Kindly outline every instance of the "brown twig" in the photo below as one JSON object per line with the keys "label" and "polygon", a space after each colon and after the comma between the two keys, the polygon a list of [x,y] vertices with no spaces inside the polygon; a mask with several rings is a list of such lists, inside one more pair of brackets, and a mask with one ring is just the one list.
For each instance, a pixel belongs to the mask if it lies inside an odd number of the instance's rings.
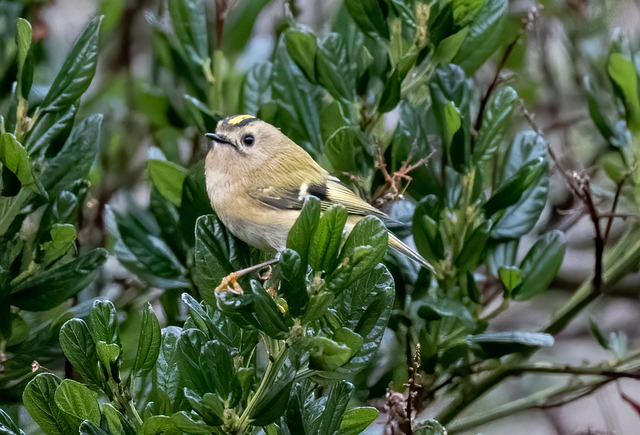
{"label": "brown twig", "polygon": [[613,203],[611,209],[611,215],[608,220],[605,232],[604,239],[605,244],[608,240],[611,228],[612,228],[613,221],[616,216],[614,216],[618,204],[619,198],[626,178],[622,178],[617,184],[616,190]]}
{"label": "brown twig", "polygon": [[[412,180],[412,177],[408,174],[416,169],[428,163],[435,151],[431,151],[426,157],[421,158],[414,163],[410,163],[413,158],[414,148],[413,146],[406,160],[401,164],[400,168],[392,174],[389,173],[380,148],[376,150],[376,159],[378,167],[382,174],[386,184],[377,189],[373,197],[371,203],[378,208],[386,204],[394,201],[403,199],[403,196]],[[405,185],[401,186],[401,180],[407,181]]]}

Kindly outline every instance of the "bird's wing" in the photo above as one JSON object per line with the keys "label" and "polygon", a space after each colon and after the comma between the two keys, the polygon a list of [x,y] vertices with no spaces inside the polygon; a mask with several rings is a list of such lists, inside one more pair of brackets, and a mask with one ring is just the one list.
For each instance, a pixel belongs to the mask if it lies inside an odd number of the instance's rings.
{"label": "bird's wing", "polygon": [[372,206],[355,194],[337,178],[332,176],[325,176],[322,182],[308,183],[303,183],[299,186],[284,188],[267,187],[258,189],[251,193],[252,197],[257,200],[268,206],[279,209],[301,209],[306,196],[314,196],[321,200],[321,208],[325,209],[334,204],[340,204],[344,206],[350,214],[362,216],[369,215],[373,215],[385,220],[390,220],[386,214]]}

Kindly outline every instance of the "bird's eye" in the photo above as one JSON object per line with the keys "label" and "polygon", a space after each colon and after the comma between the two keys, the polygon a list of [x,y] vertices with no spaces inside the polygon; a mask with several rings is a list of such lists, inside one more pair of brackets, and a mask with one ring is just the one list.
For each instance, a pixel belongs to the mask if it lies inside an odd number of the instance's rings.
{"label": "bird's eye", "polygon": [[242,136],[242,141],[245,146],[251,146],[254,144],[255,140],[254,136],[250,134],[246,134]]}

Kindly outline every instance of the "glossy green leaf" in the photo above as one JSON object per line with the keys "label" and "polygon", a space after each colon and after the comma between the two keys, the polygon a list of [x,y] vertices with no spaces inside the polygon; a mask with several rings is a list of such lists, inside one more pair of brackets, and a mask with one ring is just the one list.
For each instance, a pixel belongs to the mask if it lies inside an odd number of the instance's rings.
{"label": "glossy green leaf", "polygon": [[390,111],[396,107],[400,101],[401,95],[401,81],[397,69],[395,69],[387,79],[380,97],[378,108],[381,112],[385,113]]}
{"label": "glossy green leaf", "polygon": [[414,240],[419,253],[427,260],[436,263],[444,254],[444,247],[439,228],[440,215],[442,211],[442,207],[438,198],[434,194],[430,194],[421,199],[415,210],[413,217],[413,230]]}
{"label": "glossy green leaf", "polygon": [[195,419],[184,411],[179,411],[179,412],[172,414],[171,418],[179,429],[184,433],[202,435],[207,435],[211,433],[215,430],[215,427],[209,425],[204,422]]}
{"label": "glossy green leaf", "polygon": [[447,435],[448,433],[445,427],[436,420],[428,420],[416,422],[413,432],[416,435]]}
{"label": "glossy green leaf", "polygon": [[76,230],[74,226],[70,224],[54,224],[51,228],[50,233],[51,239],[43,244],[44,255],[41,264],[48,266],[70,251],[75,246],[74,244],[76,240]]}
{"label": "glossy green leaf", "polygon": [[546,162],[541,158],[530,162],[523,166],[512,176],[502,182],[483,206],[486,216],[490,216],[519,202],[525,192],[530,186],[534,185],[534,182],[540,179],[546,168]]}
{"label": "glossy green leaf", "polygon": [[99,36],[99,31],[103,16],[98,16],[91,20],[69,54],[49,90],[40,107],[42,112],[52,112],[63,111],[76,102],[87,89],[93,78],[98,58]]}
{"label": "glossy green leaf", "polygon": [[285,412],[288,404],[291,391],[294,382],[295,372],[291,367],[285,366],[279,374],[276,380],[272,383],[271,388],[263,392],[261,396],[257,398],[258,405],[253,409],[250,417],[253,421],[254,426],[263,427],[271,423],[282,416]]}
{"label": "glossy green leaf", "polygon": [[64,324],[60,331],[60,345],[66,357],[77,372],[79,374],[96,385],[102,386],[104,382],[99,366],[99,361],[94,340],[86,323],[80,319],[71,319]]}
{"label": "glossy green leaf", "polygon": [[131,371],[136,375],[141,375],[149,371],[154,367],[159,354],[161,343],[161,332],[158,320],[150,304],[148,302],[144,309],[143,313],[135,360]]}
{"label": "glossy green leaf", "polygon": [[266,102],[271,100],[271,78],[273,70],[273,65],[269,62],[261,62],[256,64],[247,72],[242,85],[240,99],[243,113],[257,115],[260,108]]}
{"label": "glossy green leaf", "polygon": [[620,53],[613,53],[609,58],[607,69],[608,74],[613,84],[617,94],[624,104],[626,112],[626,117],[629,128],[635,132],[640,132],[640,96],[638,92],[638,75],[633,62]]}
{"label": "glossy green leaf", "polygon": [[526,255],[520,265],[520,270],[522,271],[523,281],[519,288],[513,291],[513,298],[516,300],[526,300],[546,291],[558,272],[562,263],[566,249],[566,238],[562,232],[554,230],[539,238]]}
{"label": "glossy green leaf", "polygon": [[438,320],[451,318],[459,321],[467,328],[472,329],[476,326],[477,320],[465,305],[458,301],[448,298],[437,298],[429,297],[424,299],[418,307],[418,311],[417,312],[420,317],[428,321],[433,320]]}
{"label": "glossy green leaf", "polygon": [[90,323],[92,336],[96,342],[101,341],[108,343],[115,343],[119,344],[120,340],[118,330],[118,319],[115,307],[111,301],[105,300],[97,300],[93,302],[90,312]]}
{"label": "glossy green leaf", "polygon": [[522,282],[522,275],[521,271],[518,267],[514,266],[504,266],[499,268],[498,272],[498,276],[505,290],[505,294],[509,297],[514,290],[519,287]]}
{"label": "glossy green leaf", "polygon": [[614,134],[607,115],[603,112],[603,108],[599,100],[598,100],[594,86],[591,80],[587,75],[583,79],[583,86],[587,99],[590,117],[600,133],[608,141]]}
{"label": "glossy green leaf", "polygon": [[109,433],[116,435],[127,435],[133,432],[133,430],[128,422],[122,414],[112,404],[108,403],[104,403],[102,406],[102,411],[106,424]]}
{"label": "glossy green leaf", "polygon": [[341,381],[333,386],[329,392],[325,406],[324,412],[321,419],[319,419],[318,423],[313,425],[315,430],[317,427],[317,433],[327,434],[334,433],[340,428],[343,416],[355,389],[353,385],[346,381]]}
{"label": "glossy green leaf", "polygon": [[11,286],[11,295],[10,300],[12,304],[25,310],[34,311],[45,311],[65,301],[89,285],[97,274],[99,268],[107,260],[107,251],[99,248],[63,265],[52,269],[37,272],[25,279]]}
{"label": "glossy green leaf", "polygon": [[0,163],[12,172],[13,172],[20,182],[23,188],[32,185],[35,181],[32,172],[30,160],[26,150],[16,139],[12,134],[8,133],[0,134]]}
{"label": "glossy green leaf", "polygon": [[220,399],[230,407],[234,407],[238,403],[242,396],[242,391],[235,372],[234,362],[227,347],[214,340],[206,343],[202,349],[199,361],[199,365],[203,373],[203,378],[207,381],[210,391],[220,397]]}
{"label": "glossy green leaf", "polygon": [[460,271],[473,271],[478,267],[483,254],[485,250],[486,243],[488,239],[492,223],[491,221],[486,221],[476,228],[475,228],[465,241],[462,249],[456,258],[454,263]]}
{"label": "glossy green leaf", "polygon": [[307,79],[313,83],[317,82],[316,67],[316,55],[318,51],[318,43],[314,34],[295,29],[288,29],[284,35],[284,41],[288,54],[304,74]]}
{"label": "glossy green leaf", "polygon": [[294,250],[299,254],[303,265],[307,265],[309,254],[309,245],[314,233],[320,219],[320,200],[310,196],[305,198],[303,207],[299,216],[289,232],[287,240],[287,248]]}
{"label": "glossy green leaf", "polygon": [[269,0],[242,0],[231,4],[226,14],[222,31],[222,39],[221,43],[224,54],[234,54],[241,53],[246,47],[250,37],[252,36],[255,22],[261,11],[269,4]]}
{"label": "glossy green leaf", "polygon": [[361,141],[357,131],[351,127],[346,126],[338,129],[327,139],[325,149],[325,154],[335,172],[345,172],[359,174],[367,170],[367,166],[362,151],[364,146]]}
{"label": "glossy green leaf", "polygon": [[327,287],[337,293],[371,271],[383,258],[388,246],[388,232],[381,220],[373,216],[367,216],[359,221],[353,228],[343,245],[338,261],[339,265],[331,275],[327,277]]}
{"label": "glossy green leaf", "polygon": [[[474,8],[481,7],[473,15],[471,23],[467,24],[469,27],[463,42],[452,62],[463,68],[467,74],[471,75],[500,47],[502,43],[503,30],[508,17],[508,0],[494,0],[476,1],[470,0],[475,3]],[[454,12],[454,20],[457,11]]]}
{"label": "glossy green leaf", "polygon": [[40,178],[49,195],[56,196],[63,190],[68,190],[77,181],[88,177],[89,171],[98,154],[100,133],[103,115],[92,115],[76,126],[58,154],[48,161]]}
{"label": "glossy green leaf", "polygon": [[310,369],[319,370],[333,371],[347,363],[352,355],[351,349],[345,344],[336,341],[326,337],[318,336],[310,338],[308,346]]}
{"label": "glossy green leaf", "polygon": [[21,430],[18,426],[4,410],[0,409],[0,433],[4,435],[25,435],[25,432]]}
{"label": "glossy green leaf", "polygon": [[390,37],[388,25],[382,10],[380,4],[377,0],[345,0],[344,4],[347,10],[358,26],[363,32],[372,36],[379,36],[386,39]]}
{"label": "glossy green leaf", "polygon": [[57,405],[54,399],[55,392],[62,381],[56,376],[49,373],[40,373],[28,383],[23,394],[23,402],[25,407],[33,419],[46,435],[66,435],[77,431],[77,426],[75,427],[71,424]]}
{"label": "glossy green leaf", "polygon": [[318,80],[329,93],[335,98],[345,103],[353,102],[355,99],[355,84],[357,64],[349,59],[343,39],[338,33],[330,33],[321,39],[318,45],[316,59],[316,67]]}
{"label": "glossy green leaf", "polygon": [[162,195],[172,203],[179,207],[181,206],[183,183],[188,174],[188,171],[175,163],[167,161],[152,159],[147,162],[149,173],[154,184]]}
{"label": "glossy green leaf", "polygon": [[34,64],[33,53],[31,52],[32,36],[32,28],[30,22],[20,17],[17,22],[16,42],[17,48],[17,61],[18,65],[17,82],[17,87],[20,97],[24,99],[28,99],[30,89],[32,84]]}
{"label": "glossy green leaf", "polygon": [[72,128],[77,110],[78,106],[72,103],[66,110],[59,112],[43,112],[37,119],[32,127],[27,133],[23,141],[24,146],[28,151],[31,156],[42,154],[54,143],[59,140],[66,140]]}
{"label": "glossy green leaf", "polygon": [[327,274],[331,273],[337,265],[338,259],[338,253],[343,237],[343,232],[348,216],[347,210],[343,206],[337,205],[333,205],[324,211],[309,244],[309,265],[316,271],[323,271]]}
{"label": "glossy green leaf", "polygon": [[180,372],[176,368],[179,361],[179,355],[176,351],[177,345],[181,332],[180,328],[170,326],[162,329],[162,340],[159,355],[155,367],[155,378],[154,387],[158,389],[166,395],[169,400],[173,403],[181,390],[180,383]]}
{"label": "glossy green leaf", "polygon": [[379,412],[375,407],[357,407],[348,410],[344,413],[338,432],[339,435],[356,435],[361,433],[377,419]]}
{"label": "glossy green leaf", "polygon": [[510,122],[518,97],[516,92],[511,86],[506,86],[493,93],[485,109],[483,121],[475,141],[474,158],[476,162],[487,160],[492,158],[497,151],[511,125]]}
{"label": "glossy green leaf", "polygon": [[214,289],[220,284],[221,280],[237,268],[234,260],[237,255],[235,241],[218,220],[212,214],[199,217],[196,223],[195,262],[194,281],[207,302],[215,307],[215,298],[213,294]]}
{"label": "glossy green leaf", "polygon": [[73,426],[78,427],[85,419],[95,424],[100,424],[101,414],[97,399],[93,394],[85,385],[70,379],[65,379],[60,384],[56,390],[54,396],[55,402],[61,411],[66,415],[69,422],[73,422]]}
{"label": "glossy green leaf", "polygon": [[467,340],[470,344],[478,346],[487,357],[491,358],[495,358],[512,353],[524,352],[531,348],[548,347],[554,345],[554,337],[545,333],[522,331],[510,331],[506,332],[490,332],[468,336]]}
{"label": "glossy green leaf", "polygon": [[206,2],[203,0],[175,0],[168,3],[168,9],[176,36],[182,48],[190,60],[198,65],[204,65],[209,58],[208,31],[208,27],[206,15]]}
{"label": "glossy green leaf", "polygon": [[306,272],[306,264],[303,264],[299,254],[295,251],[287,248],[281,252],[279,262],[282,276],[280,285],[280,289],[286,300],[290,314],[294,317],[299,317],[305,312],[305,308],[309,300],[305,278]]}
{"label": "glossy green leaf", "polygon": [[160,434],[165,435],[181,435],[182,431],[178,429],[175,423],[170,417],[163,415],[155,415],[146,419],[138,431],[136,435],[156,435]]}
{"label": "glossy green leaf", "polygon": [[79,427],[79,435],[112,435],[111,433],[107,432],[100,428],[100,426],[93,422],[88,420],[84,420]]}
{"label": "glossy green leaf", "polygon": [[193,409],[203,420],[205,424],[212,426],[221,426],[224,422],[225,404],[223,400],[216,395],[211,393],[207,393],[202,397],[185,387],[185,397]]}

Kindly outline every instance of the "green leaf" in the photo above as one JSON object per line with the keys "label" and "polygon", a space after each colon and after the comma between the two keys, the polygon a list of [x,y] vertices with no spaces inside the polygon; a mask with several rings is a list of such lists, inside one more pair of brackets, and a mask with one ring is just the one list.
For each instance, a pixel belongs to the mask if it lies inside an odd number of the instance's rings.
{"label": "green leaf", "polygon": [[310,196],[305,198],[301,213],[292,227],[289,232],[287,240],[287,248],[291,249],[297,252],[300,256],[302,264],[306,266],[308,261],[310,246],[310,242],[320,219],[320,199]]}
{"label": "green leaf", "polygon": [[362,155],[363,145],[357,131],[352,127],[345,126],[337,129],[326,141],[325,154],[335,172],[347,172],[357,174],[365,173],[368,169],[368,165],[364,160],[364,156]]}
{"label": "green leaf", "polygon": [[426,259],[434,263],[444,257],[444,246],[439,228],[440,216],[442,209],[440,201],[435,195],[429,194],[420,201],[414,212],[413,219],[413,230],[414,240],[419,253]]}
{"label": "green leaf", "polygon": [[346,208],[340,205],[334,205],[325,210],[311,239],[309,247],[309,265],[316,271],[322,271],[328,274],[332,272],[337,265],[338,257],[338,253],[343,237],[344,228],[347,221],[348,215]]}
{"label": "green leaf", "polygon": [[590,117],[602,136],[607,140],[610,140],[614,135],[613,129],[607,117],[603,112],[603,108],[597,97],[596,92],[590,78],[586,75],[583,79],[583,87],[585,91],[587,99]]}
{"label": "green leaf", "polygon": [[514,266],[503,266],[498,269],[498,275],[501,282],[505,290],[506,297],[509,298],[514,290],[519,287],[522,282],[522,275],[521,271],[518,267]]}
{"label": "green leaf", "polygon": [[316,68],[319,81],[334,98],[345,103],[353,102],[355,98],[357,64],[349,60],[343,38],[337,33],[331,33],[322,38],[318,45],[316,59]]}
{"label": "green leaf", "polygon": [[348,361],[335,372],[331,373],[322,373],[323,377],[340,379],[344,376],[358,372],[367,366],[376,353],[388,322],[395,294],[394,281],[387,269],[382,264],[369,268],[369,272],[353,283],[339,295],[338,303],[335,309],[344,327],[348,328],[363,339],[363,345]]}
{"label": "green leaf", "polygon": [[260,13],[269,2],[269,0],[243,0],[231,4],[224,19],[224,25],[222,31],[222,51],[226,54],[236,54],[241,52],[245,49],[252,34],[255,22]]}
{"label": "green leaf", "polygon": [[286,339],[289,333],[289,326],[287,321],[278,307],[274,300],[263,288],[256,280],[251,280],[251,294],[253,298],[254,307],[254,311],[253,315],[260,327],[259,329],[265,333],[270,337],[276,339]]}
{"label": "green leaf", "polygon": [[387,78],[378,104],[378,108],[380,112],[385,113],[390,111],[397,106],[400,101],[401,95],[401,81],[397,69],[394,69],[391,75]]}
{"label": "green leaf", "polygon": [[539,180],[547,167],[545,159],[539,158],[530,162],[523,166],[512,176],[502,182],[483,206],[486,216],[489,217],[500,211],[518,203],[527,189],[534,184],[535,181]]}
{"label": "green leaf", "polygon": [[418,307],[417,312],[418,316],[428,321],[446,319],[450,318],[460,321],[466,328],[471,329],[475,328],[477,321],[474,316],[465,305],[458,301],[447,298],[437,298],[429,297],[424,299]]}
{"label": "green leaf", "polygon": [[198,421],[194,420],[191,416],[184,411],[179,411],[179,412],[172,414],[171,418],[179,429],[184,433],[202,435],[207,435],[215,431],[215,427],[209,425],[202,421]]}
{"label": "green leaf", "polygon": [[97,275],[98,269],[106,261],[108,253],[103,248],[99,248],[57,268],[37,272],[25,279],[11,286],[10,303],[22,309],[30,311],[45,311],[58,305],[74,295],[89,285]]}
{"label": "green leaf", "polygon": [[520,287],[513,291],[513,299],[518,300],[527,300],[545,291],[549,286],[558,272],[562,263],[566,249],[566,238],[562,232],[554,230],[539,238],[524,258],[520,266],[520,270],[522,271],[523,281]]}
{"label": "green leaf", "polygon": [[216,394],[207,393],[202,397],[185,387],[185,397],[195,412],[203,419],[205,424],[213,427],[220,426],[224,423],[225,404]]}
{"label": "green leaf", "polygon": [[108,432],[107,432],[102,429],[96,424],[88,420],[84,420],[81,424],[79,428],[79,434],[82,435],[114,435]]}
{"label": "green leaf", "polygon": [[310,368],[314,370],[320,370],[333,371],[347,363],[352,355],[351,349],[347,345],[338,342],[326,337],[318,336],[314,336],[309,341],[308,347]]}
{"label": "green leaf", "polygon": [[295,29],[289,29],[284,34],[284,40],[287,51],[291,58],[301,70],[309,81],[313,83],[317,83],[316,70],[316,54],[318,51],[318,44],[314,34]]}
{"label": "green leaf", "polygon": [[41,112],[50,112],[63,111],[76,102],[87,89],[93,78],[96,68],[96,64],[98,59],[99,31],[103,16],[98,16],[91,20],[67,57],[62,67],[51,86],[40,107]]}
{"label": "green leaf", "polygon": [[204,0],[175,0],[168,3],[168,9],[176,36],[183,50],[191,61],[200,66],[204,65],[209,59],[208,30],[206,8],[206,4]]}
{"label": "green leaf", "polygon": [[269,62],[258,62],[250,69],[245,76],[241,90],[240,100],[243,113],[257,115],[259,110],[262,105],[271,100],[271,80],[273,69],[273,65]]}
{"label": "green leaf", "polygon": [[293,62],[288,55],[282,41],[276,50],[273,63],[272,86],[272,99],[277,101],[278,107],[284,110],[287,116],[285,124],[291,129],[289,136],[312,153],[317,153],[322,150],[323,142],[319,123],[320,113],[318,101],[322,95],[319,87],[310,83],[299,68]]}
{"label": "green leaf", "polygon": [[[506,164],[502,171],[502,178],[513,177],[523,167],[527,166],[533,161],[542,159],[541,166],[535,165],[531,168],[531,173],[526,176],[526,170],[521,170],[520,175],[525,176],[519,181],[524,181],[525,185],[530,182],[529,187],[525,189],[519,200],[504,211],[492,229],[491,237],[495,239],[502,238],[518,238],[532,230],[538,220],[546,204],[549,185],[549,171],[547,147],[545,139],[534,131],[528,130],[517,134],[505,157]],[[523,186],[519,186],[503,193],[514,194]]]}
{"label": "green leaf", "polygon": [[16,139],[11,133],[4,133],[0,135],[0,162],[16,176],[24,188],[35,183],[32,171],[30,160],[26,150]]}
{"label": "green leaf", "polygon": [[195,244],[195,267],[193,279],[204,298],[210,305],[215,306],[214,290],[220,283],[222,279],[232,272],[238,269],[239,265],[236,261],[236,250],[235,239],[227,232],[219,221],[211,214],[197,218],[195,230],[196,237]]}
{"label": "green leaf", "polygon": [[612,347],[610,347],[609,339],[606,337],[593,317],[589,317],[589,327],[592,334],[596,339],[599,345],[604,349],[608,350]]}
{"label": "green leaf", "polygon": [[40,373],[27,384],[23,394],[23,402],[25,407],[33,419],[44,433],[48,435],[67,435],[71,433],[76,432],[78,428],[73,426],[58,407],[54,399],[55,392],[62,381],[55,375],[48,373]]}
{"label": "green leaf", "polygon": [[508,15],[508,0],[486,0],[481,2],[475,1],[476,4],[481,4],[480,9],[473,15],[473,20],[470,24],[463,43],[452,62],[463,68],[468,75],[471,75],[499,48],[503,41],[503,31]]}
{"label": "green leaf", "polygon": [[65,322],[60,331],[60,345],[64,354],[79,375],[90,381],[97,386],[102,386],[104,382],[99,366],[99,361],[94,340],[88,327],[84,321],[76,318]]}
{"label": "green leaf", "polygon": [[317,433],[326,434],[333,434],[340,428],[343,416],[346,410],[348,404],[353,394],[355,388],[352,384],[346,381],[341,381],[332,387],[327,398],[324,412],[318,422],[317,427]]}
{"label": "green leaf", "polygon": [[58,112],[45,112],[40,115],[33,126],[27,133],[23,143],[25,148],[31,156],[40,155],[46,152],[49,147],[57,142],[66,140],[71,130],[75,117],[78,106],[73,104],[64,111]]}
{"label": "green leaf", "polygon": [[613,53],[609,58],[607,68],[608,74],[613,84],[617,94],[624,104],[626,111],[626,118],[629,128],[636,133],[640,132],[640,97],[638,91],[638,75],[633,62],[620,53]]}
{"label": "green leaf", "polygon": [[47,267],[70,251],[75,246],[74,243],[76,239],[76,230],[74,226],[70,224],[54,224],[50,229],[51,240],[44,243],[43,245],[44,255],[41,264]]}
{"label": "green leaf", "polygon": [[103,248],[98,249],[56,268],[38,271],[24,278],[16,278],[10,288],[10,300],[12,304],[30,311],[43,311],[52,308],[75,294],[91,283],[99,267],[106,261],[107,253]]}
{"label": "green leaf", "polygon": [[548,347],[554,345],[554,338],[549,334],[545,333],[522,331],[510,331],[506,332],[490,332],[468,336],[466,340],[470,344],[478,346],[485,355],[490,358],[495,358],[512,353],[525,352],[531,348]]}
{"label": "green leaf", "polygon": [[473,271],[478,267],[485,249],[486,243],[489,237],[489,233],[491,228],[492,223],[490,220],[484,222],[472,231],[465,241],[462,249],[456,258],[454,263],[460,271]]}
{"label": "green leaf", "polygon": [[134,432],[130,425],[123,415],[110,403],[104,403],[102,406],[102,412],[104,416],[106,423],[107,428],[109,433],[116,435],[127,435]]}
{"label": "green leaf", "polygon": [[85,385],[70,379],[64,379],[57,388],[54,395],[55,403],[66,416],[73,426],[78,427],[84,420],[88,420],[93,423],[99,425],[101,418],[100,408],[96,399],[93,394]]}
{"label": "green leaf", "polygon": [[181,205],[183,184],[188,174],[188,171],[175,163],[167,161],[152,159],[147,162],[149,173],[154,184],[162,195],[172,203],[180,208]]}
{"label": "green leaf", "polygon": [[161,332],[158,320],[150,304],[148,302],[143,312],[139,338],[137,349],[132,371],[137,377],[149,371],[154,367],[159,354],[161,343]]}
{"label": "green leaf", "polygon": [[267,426],[283,415],[287,408],[291,391],[295,377],[295,372],[290,366],[286,366],[280,371],[276,380],[272,383],[270,388],[263,392],[261,396],[257,396],[256,400],[258,404],[252,411],[249,417],[253,421],[253,425],[259,427]]}
{"label": "green leaf", "polygon": [[51,196],[56,197],[62,190],[71,190],[71,186],[83,179],[88,177],[90,169],[98,154],[101,125],[103,119],[102,115],[92,115],[73,128],[71,134],[58,154],[47,162],[40,179],[42,184]]}
{"label": "green leaf", "polygon": [[163,415],[153,415],[145,420],[136,435],[181,435],[182,431],[178,429],[175,423],[170,417]]}
{"label": "green leaf", "polygon": [[388,40],[390,37],[388,25],[384,14],[379,2],[376,0],[345,0],[344,4],[347,10],[358,26],[364,33],[374,37],[380,36]]}
{"label": "green leaf", "polygon": [[32,28],[29,22],[23,18],[19,18],[17,22],[16,42],[17,46],[17,61],[18,65],[17,82],[17,87],[20,97],[26,100],[28,98],[32,83],[33,76],[34,62],[33,55],[31,50],[32,38]]}
{"label": "green leaf", "polygon": [[155,367],[155,387],[166,395],[169,400],[173,403],[178,395],[180,390],[180,373],[177,369],[179,360],[179,352],[176,352],[177,345],[181,334],[181,329],[170,325],[162,330],[162,340],[159,355]]}
{"label": "green leaf", "polygon": [[281,272],[280,290],[285,297],[290,314],[294,317],[300,317],[306,312],[305,308],[309,300],[305,278],[306,272],[306,264],[303,264],[299,254],[295,251],[287,248],[280,253],[279,261]]}
{"label": "green leaf", "polygon": [[242,396],[242,390],[237,378],[233,359],[228,348],[217,341],[216,340],[206,342],[201,350],[199,361],[199,365],[202,371],[202,376],[207,382],[209,391],[216,394],[228,407],[233,407],[238,404]]}
{"label": "green leaf", "polygon": [[377,217],[367,216],[356,223],[346,240],[340,253],[338,267],[326,279],[328,288],[335,292],[340,291],[371,271],[383,258],[388,246],[388,235],[386,227]]}
{"label": "green leaf", "polygon": [[105,300],[97,300],[93,302],[90,312],[90,323],[92,336],[96,342],[101,341],[108,343],[114,343],[119,344],[120,340],[118,332],[118,319],[115,307],[111,301]]}
{"label": "green leaf", "polygon": [[377,419],[379,412],[376,408],[370,407],[358,407],[347,410],[344,414],[338,432],[339,435],[356,435],[361,433]]}
{"label": "green leaf", "polygon": [[491,159],[498,149],[504,138],[506,133],[511,125],[510,122],[518,95],[514,89],[510,86],[506,86],[493,93],[485,109],[483,121],[475,141],[474,158],[475,163]]}
{"label": "green leaf", "polygon": [[25,435],[25,432],[21,430],[18,426],[4,410],[0,409],[0,433],[3,435]]}

